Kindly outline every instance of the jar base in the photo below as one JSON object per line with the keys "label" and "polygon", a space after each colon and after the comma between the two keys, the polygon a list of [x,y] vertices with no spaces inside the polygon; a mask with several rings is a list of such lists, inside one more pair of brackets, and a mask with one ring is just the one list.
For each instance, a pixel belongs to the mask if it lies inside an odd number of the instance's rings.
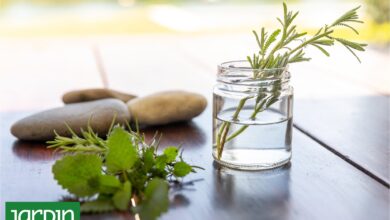
{"label": "jar base", "polygon": [[287,151],[286,149],[263,149],[259,150],[249,149],[225,149],[221,158],[217,159],[216,152],[213,152],[213,157],[216,162],[223,166],[235,169],[244,170],[264,170],[276,168],[284,165],[288,163],[291,159],[291,151]]}

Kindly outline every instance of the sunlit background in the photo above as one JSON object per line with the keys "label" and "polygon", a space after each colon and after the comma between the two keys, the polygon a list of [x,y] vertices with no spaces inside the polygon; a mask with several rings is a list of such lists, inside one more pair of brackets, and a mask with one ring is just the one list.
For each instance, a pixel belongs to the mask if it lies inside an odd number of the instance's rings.
{"label": "sunlit background", "polygon": [[[4,37],[60,36],[113,35],[122,35],[146,33],[185,33],[192,34],[234,32],[247,32],[261,24],[270,26],[275,23],[275,17],[280,15],[281,0],[273,0],[120,0],[116,1],[112,0],[0,0],[1,11],[0,34]],[[335,17],[345,10],[361,4],[363,8],[360,12],[366,22],[361,28],[361,39],[380,44],[384,44],[390,41],[389,0],[371,0],[359,1],[337,0],[322,1],[318,0],[287,1],[290,6],[301,11],[300,20],[303,28],[310,29],[324,23],[329,22],[329,18]]]}
{"label": "sunlit background", "polygon": [[[217,65],[224,61],[242,59],[256,50],[256,45],[250,30],[265,26],[274,29],[278,24],[275,18],[282,15],[282,1],[269,0],[96,0],[0,0],[0,84],[3,94],[13,94],[13,96],[1,95],[0,108],[9,110],[47,107],[60,104],[59,97],[64,91],[87,87],[99,87],[104,86],[138,94],[145,94],[162,89],[185,89],[210,94],[205,88],[211,88]],[[368,50],[360,55],[364,63],[360,64],[342,48],[332,49],[332,59],[321,56],[318,51],[309,52],[315,59],[309,64],[301,64],[291,68],[295,75],[295,85],[301,89],[296,95],[303,98],[381,94],[390,94],[389,64],[390,20],[388,0],[362,0],[358,1],[344,0],[296,0],[288,2],[290,9],[301,11],[297,21],[299,29],[311,33],[323,24],[330,23],[342,13],[359,5],[363,7],[358,11],[365,23],[359,26],[360,35],[356,36],[350,31],[339,32],[339,36],[348,37],[370,44]],[[38,104],[35,99],[38,90],[44,90],[51,94],[43,97]],[[197,75],[197,80],[188,80],[185,74]]]}

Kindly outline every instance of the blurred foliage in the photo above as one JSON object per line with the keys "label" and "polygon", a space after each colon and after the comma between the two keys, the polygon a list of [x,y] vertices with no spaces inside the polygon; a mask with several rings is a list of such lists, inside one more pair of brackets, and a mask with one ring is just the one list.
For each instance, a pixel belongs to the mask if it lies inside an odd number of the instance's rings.
{"label": "blurred foliage", "polygon": [[[158,22],[150,16],[153,12],[149,5],[153,3],[169,3],[178,4],[191,2],[196,3],[218,2],[219,3],[226,2],[239,4],[248,3],[279,3],[283,0],[0,0],[0,6],[11,6],[20,3],[25,4],[29,7],[22,7],[22,11],[15,15],[17,16],[31,9],[38,8],[44,8],[44,10],[39,10],[28,16],[21,16],[25,20],[17,19],[18,26],[10,19],[0,19],[0,36],[18,37],[43,36],[75,36],[117,34],[160,33],[165,33],[180,32]],[[365,23],[359,28],[361,34],[355,39],[363,41],[387,46],[390,42],[390,21],[389,14],[390,0],[364,0],[370,17],[365,19]],[[116,9],[111,10],[109,6],[106,12],[102,6],[96,14],[89,15],[90,9],[87,7],[82,10],[75,13],[69,13],[69,11],[63,11],[58,7],[51,8],[51,6],[72,5],[75,6],[85,4],[92,5],[101,3],[109,5],[117,5]],[[209,28],[205,27],[194,33],[228,33],[237,32],[246,33],[250,27],[243,25],[237,26],[223,26],[220,28]],[[341,31],[339,37],[350,37],[351,32],[347,31]],[[147,3],[140,7],[127,7],[139,3]],[[315,32],[308,27],[304,27],[302,31]],[[2,7],[3,11],[0,10],[0,13],[7,11],[8,7]],[[48,11],[52,11],[57,13],[44,13]],[[288,0],[298,2],[301,0]],[[103,13],[104,16],[96,16]],[[194,34],[192,31],[188,34]]]}
{"label": "blurred foliage", "polygon": [[4,5],[14,4],[21,3],[28,3],[34,5],[54,4],[74,4],[86,2],[117,2],[114,0],[0,0]]}
{"label": "blurred foliage", "polygon": [[377,23],[382,24],[380,23],[390,22],[390,1],[388,0],[366,0],[368,13]]}
{"label": "blurred foliage", "polygon": [[[137,3],[155,4],[162,3],[204,3],[211,2],[236,3],[280,3],[282,0],[0,0],[0,6],[6,6],[14,4],[22,3],[26,3],[32,5],[68,5],[84,3],[118,3],[122,5]],[[300,0],[289,0],[289,2],[295,2]]]}

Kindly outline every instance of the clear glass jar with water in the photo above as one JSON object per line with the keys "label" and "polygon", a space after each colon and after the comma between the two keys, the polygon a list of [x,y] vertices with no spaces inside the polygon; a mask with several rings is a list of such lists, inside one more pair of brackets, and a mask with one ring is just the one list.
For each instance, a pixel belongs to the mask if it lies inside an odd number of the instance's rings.
{"label": "clear glass jar with water", "polygon": [[233,61],[220,64],[218,70],[217,83],[214,88],[213,95],[213,157],[219,163],[225,166],[238,169],[251,170],[271,169],[280,166],[289,162],[291,158],[292,124],[293,108],[293,88],[289,85],[290,75],[288,68],[268,69],[252,69],[247,61]]}

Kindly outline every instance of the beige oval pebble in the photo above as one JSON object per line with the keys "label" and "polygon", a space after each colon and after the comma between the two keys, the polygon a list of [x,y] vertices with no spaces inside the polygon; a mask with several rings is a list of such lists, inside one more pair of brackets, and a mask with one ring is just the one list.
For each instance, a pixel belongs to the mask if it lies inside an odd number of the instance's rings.
{"label": "beige oval pebble", "polygon": [[136,97],[135,95],[123,93],[115,90],[107,89],[96,88],[94,89],[90,89],[76,90],[68,92],[63,95],[62,99],[65,104],[82,102],[102,99],[109,98],[115,98],[120,100],[124,102],[126,102]]}
{"label": "beige oval pebble", "polygon": [[131,100],[127,103],[132,119],[137,119],[138,123],[142,125],[160,125],[174,122],[190,120],[203,112],[207,105],[207,101],[204,96],[194,93],[182,91],[167,91],[157,93],[144,97]]}
{"label": "beige oval pebble", "polygon": [[54,137],[54,129],[60,136],[72,136],[65,124],[66,122],[79,136],[81,133],[81,129],[86,129],[90,119],[90,124],[94,131],[101,135],[105,135],[108,131],[114,117],[116,114],[116,122],[120,123],[124,123],[130,119],[130,116],[126,105],[122,101],[115,99],[104,99],[102,100],[65,105],[64,107],[56,108],[34,114],[18,121],[11,127],[11,133],[16,137],[23,140],[37,140],[41,141],[52,140]]}

